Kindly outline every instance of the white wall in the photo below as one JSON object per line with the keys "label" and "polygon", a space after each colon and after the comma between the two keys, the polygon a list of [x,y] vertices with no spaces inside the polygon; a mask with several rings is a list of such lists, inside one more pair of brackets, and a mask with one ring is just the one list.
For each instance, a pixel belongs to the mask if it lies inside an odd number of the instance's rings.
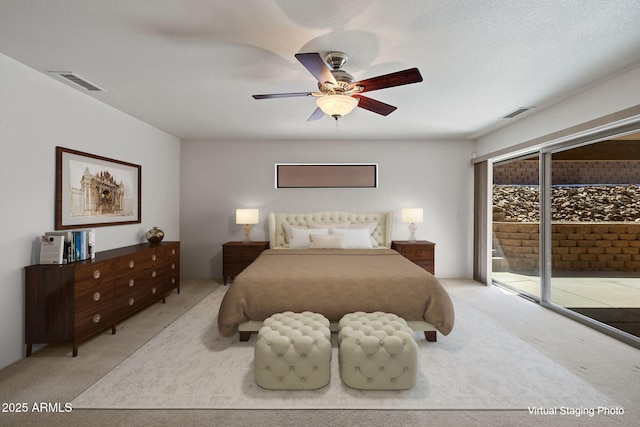
{"label": "white wall", "polygon": [[500,129],[476,140],[476,155],[481,156],[558,131],[632,107],[640,104],[640,65],[629,70],[582,91],[562,101],[515,122],[511,125]]}
{"label": "white wall", "polygon": [[[182,247],[181,269],[183,277],[222,278],[222,243],[243,239],[242,227],[235,224],[235,208],[259,207],[261,221],[252,232],[252,240],[268,240],[267,216],[269,212],[307,212],[319,210],[337,210],[363,212],[395,212],[393,238],[403,240],[408,238],[407,224],[401,224],[401,208],[406,207],[423,207],[425,224],[419,225],[416,237],[436,243],[436,275],[440,277],[470,277],[472,268],[472,168],[470,161],[473,145],[468,141],[182,141],[181,160],[181,225]],[[306,163],[311,162],[344,163],[379,163],[379,189],[276,189],[274,185],[274,164],[279,163]]]}
{"label": "white wall", "polygon": [[0,193],[2,204],[0,227],[0,284],[2,291],[0,304],[0,368],[20,359],[24,353],[24,266],[37,262],[37,251],[33,249],[33,241],[39,234],[54,229],[55,167],[55,147],[60,146],[142,165],[142,224],[102,227],[96,229],[98,251],[138,243],[144,240],[144,232],[156,225],[166,231],[166,240],[179,240],[179,166],[180,146],[178,139],[137,120],[53,79],[0,54]]}

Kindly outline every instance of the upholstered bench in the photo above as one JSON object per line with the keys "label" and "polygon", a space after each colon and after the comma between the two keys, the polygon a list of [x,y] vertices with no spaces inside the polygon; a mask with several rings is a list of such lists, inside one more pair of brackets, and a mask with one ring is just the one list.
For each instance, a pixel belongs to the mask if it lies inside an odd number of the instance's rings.
{"label": "upholstered bench", "polygon": [[295,313],[291,312],[285,312],[276,314],[265,320],[262,327],[259,331],[257,341],[254,348],[254,356],[255,380],[258,385],[267,389],[317,389],[329,384],[331,373],[331,333],[329,328],[330,322],[322,315],[310,312]]}
{"label": "upholstered bench", "polygon": [[413,332],[407,325],[405,320],[394,314],[379,312],[370,313],[356,312],[344,316],[339,323],[339,366],[341,379],[348,386],[356,389],[379,390],[400,390],[409,389],[415,386],[417,379],[418,355],[418,347],[413,336]]}

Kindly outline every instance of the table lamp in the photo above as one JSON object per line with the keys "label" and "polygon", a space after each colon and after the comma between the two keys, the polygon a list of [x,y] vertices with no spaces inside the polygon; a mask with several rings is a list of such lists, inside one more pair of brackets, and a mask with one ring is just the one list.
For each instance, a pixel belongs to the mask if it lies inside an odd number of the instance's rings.
{"label": "table lamp", "polygon": [[417,230],[416,223],[423,223],[423,208],[407,208],[402,210],[402,222],[411,224],[408,226],[410,233],[409,242],[416,242],[415,231]]}
{"label": "table lamp", "polygon": [[244,224],[243,229],[245,236],[243,243],[251,243],[250,233],[252,229],[252,224],[256,224],[259,223],[259,209],[236,209],[236,224]]}

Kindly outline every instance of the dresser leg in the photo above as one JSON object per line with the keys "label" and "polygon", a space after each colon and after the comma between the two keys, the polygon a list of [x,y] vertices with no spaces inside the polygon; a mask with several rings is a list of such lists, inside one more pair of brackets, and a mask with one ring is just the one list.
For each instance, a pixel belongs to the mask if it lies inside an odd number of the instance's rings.
{"label": "dresser leg", "polygon": [[27,343],[26,346],[26,357],[30,357],[32,352],[32,345],[31,343]]}
{"label": "dresser leg", "polygon": [[77,357],[78,353],[78,345],[75,341],[73,344],[73,348],[72,357]]}
{"label": "dresser leg", "polygon": [[112,335],[115,335],[116,333],[116,324],[114,324],[116,323],[112,324],[111,331],[112,331]]}
{"label": "dresser leg", "polygon": [[251,331],[239,331],[239,339],[242,343],[243,342],[249,341],[251,335]]}
{"label": "dresser leg", "polygon": [[436,331],[424,331],[425,337],[428,342],[437,342],[437,336]]}

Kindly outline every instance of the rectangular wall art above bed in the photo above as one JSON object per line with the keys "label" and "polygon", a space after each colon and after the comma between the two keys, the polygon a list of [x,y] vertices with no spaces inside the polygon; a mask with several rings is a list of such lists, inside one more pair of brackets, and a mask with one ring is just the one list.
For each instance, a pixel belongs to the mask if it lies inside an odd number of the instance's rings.
{"label": "rectangular wall art above bed", "polygon": [[374,163],[346,164],[305,164],[276,164],[275,176],[276,188],[377,188],[378,184],[378,165]]}

